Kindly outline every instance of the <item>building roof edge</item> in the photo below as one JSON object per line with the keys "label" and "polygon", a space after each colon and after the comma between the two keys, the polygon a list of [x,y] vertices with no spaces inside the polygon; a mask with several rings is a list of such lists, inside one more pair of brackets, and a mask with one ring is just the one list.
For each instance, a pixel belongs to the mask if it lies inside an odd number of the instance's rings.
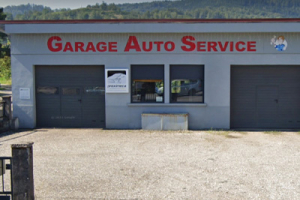
{"label": "building roof edge", "polygon": [[83,24],[104,23],[257,23],[268,22],[270,23],[275,22],[273,23],[296,22],[294,23],[300,22],[300,18],[266,18],[262,19],[105,19],[97,20],[99,19],[91,20],[20,20],[4,21],[0,21],[0,24]]}

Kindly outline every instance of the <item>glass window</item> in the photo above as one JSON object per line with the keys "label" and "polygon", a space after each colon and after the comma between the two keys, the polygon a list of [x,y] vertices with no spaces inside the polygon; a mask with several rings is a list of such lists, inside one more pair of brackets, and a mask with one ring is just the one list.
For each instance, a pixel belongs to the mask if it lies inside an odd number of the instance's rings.
{"label": "glass window", "polygon": [[164,101],[164,66],[162,65],[132,65],[131,68],[131,84],[132,82],[131,91],[132,95],[130,100],[134,103],[163,103]]}
{"label": "glass window", "polygon": [[65,95],[79,95],[80,93],[80,88],[73,88],[65,87],[67,88],[62,88],[62,94]]}
{"label": "glass window", "polygon": [[173,103],[203,103],[204,101],[204,66],[200,65],[171,65],[170,70],[170,81],[171,81],[170,85],[171,89],[170,102]]}
{"label": "glass window", "polygon": [[105,88],[103,87],[85,87],[84,89],[84,93],[87,94],[99,94],[104,95],[105,93]]}
{"label": "glass window", "polygon": [[39,86],[36,90],[38,94],[47,94],[51,95],[54,94],[58,94],[59,92],[59,91],[58,87],[44,86],[43,87]]}

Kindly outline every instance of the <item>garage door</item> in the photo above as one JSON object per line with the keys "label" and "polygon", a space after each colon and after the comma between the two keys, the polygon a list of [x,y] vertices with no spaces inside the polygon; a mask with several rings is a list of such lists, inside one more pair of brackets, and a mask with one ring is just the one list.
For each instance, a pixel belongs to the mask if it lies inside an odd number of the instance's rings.
{"label": "garage door", "polygon": [[37,127],[105,127],[105,102],[104,79],[104,66],[36,66],[35,70],[36,94],[36,113]]}
{"label": "garage door", "polygon": [[295,129],[300,129],[300,66],[231,66],[231,128],[272,128]]}

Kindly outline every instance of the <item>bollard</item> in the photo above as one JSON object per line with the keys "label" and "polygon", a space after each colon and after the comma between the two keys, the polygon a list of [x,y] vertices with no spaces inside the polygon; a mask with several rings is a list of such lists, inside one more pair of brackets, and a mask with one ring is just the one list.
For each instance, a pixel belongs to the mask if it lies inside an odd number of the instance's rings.
{"label": "bollard", "polygon": [[34,200],[34,190],[33,169],[33,143],[24,143],[22,144],[12,144],[12,181],[13,187],[12,185],[13,193],[13,200]]}

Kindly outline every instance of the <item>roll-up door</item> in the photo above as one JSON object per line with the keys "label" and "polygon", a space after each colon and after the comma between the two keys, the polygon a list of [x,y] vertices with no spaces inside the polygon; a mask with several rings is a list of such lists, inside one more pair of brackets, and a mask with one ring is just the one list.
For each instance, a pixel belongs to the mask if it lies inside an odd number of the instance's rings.
{"label": "roll-up door", "polygon": [[104,66],[36,66],[35,69],[36,97],[36,115],[37,127],[98,127],[103,128],[105,125],[105,103]]}
{"label": "roll-up door", "polygon": [[292,66],[231,66],[231,73],[231,128],[262,128],[295,129],[300,129],[300,66]]}

